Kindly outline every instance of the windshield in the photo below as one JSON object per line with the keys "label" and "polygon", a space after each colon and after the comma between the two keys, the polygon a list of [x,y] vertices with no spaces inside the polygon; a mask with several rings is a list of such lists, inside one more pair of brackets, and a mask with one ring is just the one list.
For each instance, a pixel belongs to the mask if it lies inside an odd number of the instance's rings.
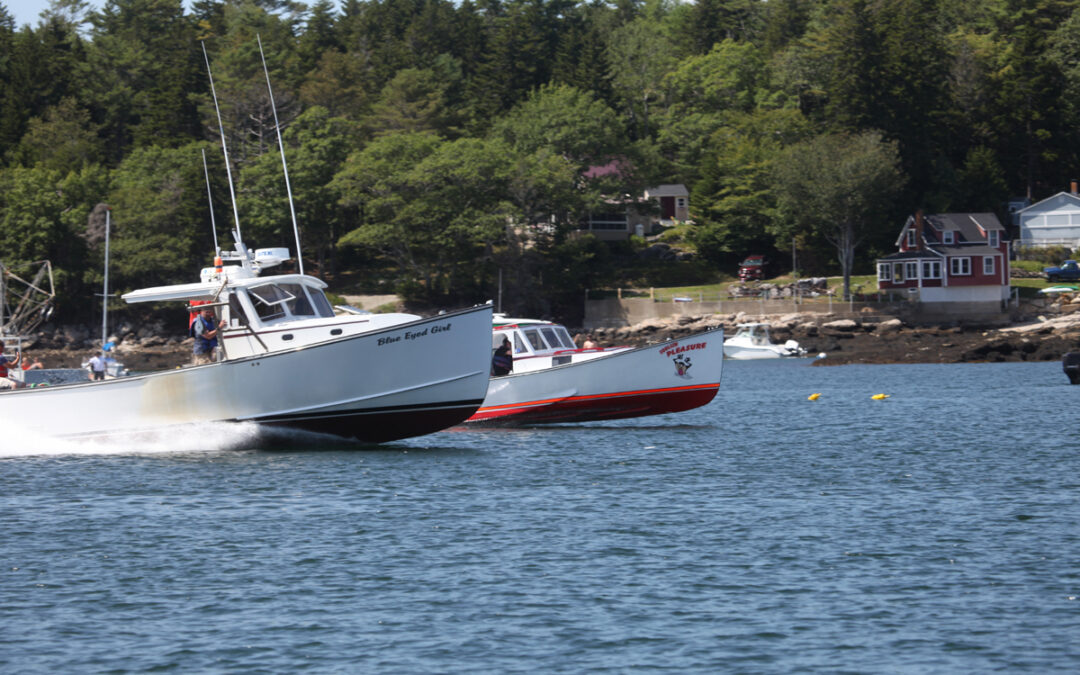
{"label": "windshield", "polygon": [[250,288],[248,292],[257,313],[262,321],[267,322],[287,317],[306,318],[317,316],[324,318],[334,317],[333,309],[321,290],[307,287],[300,284],[267,284]]}
{"label": "windshield", "polygon": [[291,300],[295,300],[295,296],[288,294],[275,284],[269,284],[264,286],[252,287],[248,292],[253,301],[255,309],[261,320],[268,321],[285,317],[285,304]]}

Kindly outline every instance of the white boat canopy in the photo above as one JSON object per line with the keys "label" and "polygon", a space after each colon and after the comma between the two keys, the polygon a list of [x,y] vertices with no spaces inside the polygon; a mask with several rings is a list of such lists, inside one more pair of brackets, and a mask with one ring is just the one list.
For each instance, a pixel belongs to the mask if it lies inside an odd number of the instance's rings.
{"label": "white boat canopy", "polygon": [[[129,303],[202,300],[211,300],[218,295],[223,283],[216,281],[208,283],[203,282],[146,288],[132,291],[123,295],[122,299]],[[272,283],[299,284],[325,289],[328,285],[318,278],[298,274],[274,275],[273,276],[229,279],[228,288],[244,288],[261,286]]]}

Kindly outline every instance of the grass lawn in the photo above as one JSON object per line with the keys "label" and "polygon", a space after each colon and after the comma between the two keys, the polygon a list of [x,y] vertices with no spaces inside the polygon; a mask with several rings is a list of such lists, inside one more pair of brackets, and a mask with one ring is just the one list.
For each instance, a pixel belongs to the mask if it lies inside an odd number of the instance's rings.
{"label": "grass lawn", "polygon": [[[714,301],[728,298],[728,287],[738,282],[732,278],[714,284],[658,288],[651,289],[651,296],[658,301],[670,301],[678,296],[695,300]],[[1021,297],[1037,297],[1039,290],[1059,284],[1051,284],[1044,278],[1012,278],[1011,286],[1018,288]],[[877,277],[872,275],[852,275],[851,287],[854,294],[874,294],[877,290]],[[1039,273],[1047,264],[1035,261],[1013,261],[1012,266],[1018,268]],[[646,288],[623,289],[621,297],[650,297],[650,289]],[[616,290],[590,290],[589,295],[591,299],[616,296]],[[765,280],[766,282],[782,286],[792,282],[790,274]],[[828,277],[828,287],[840,291],[843,283],[842,277]]]}

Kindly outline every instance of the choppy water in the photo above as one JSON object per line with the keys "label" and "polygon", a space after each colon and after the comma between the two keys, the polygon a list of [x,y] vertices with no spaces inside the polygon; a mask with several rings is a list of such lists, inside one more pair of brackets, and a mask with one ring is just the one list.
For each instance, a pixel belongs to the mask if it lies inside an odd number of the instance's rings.
{"label": "choppy water", "polygon": [[1080,388],[1069,386],[1057,363],[809,368],[804,362],[727,363],[720,397],[700,411],[623,422],[511,431],[451,431],[369,450],[308,437],[264,437],[247,427],[212,427],[131,446],[64,443],[5,430],[0,453],[0,668],[5,672],[595,672],[890,673],[1075,672],[1080,670],[1080,469],[1075,416]]}

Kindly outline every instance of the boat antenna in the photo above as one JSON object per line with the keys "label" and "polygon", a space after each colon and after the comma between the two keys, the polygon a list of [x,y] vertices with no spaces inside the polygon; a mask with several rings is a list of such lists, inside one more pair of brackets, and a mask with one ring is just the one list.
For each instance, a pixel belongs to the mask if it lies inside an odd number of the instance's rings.
{"label": "boat antenna", "polygon": [[235,241],[238,246],[242,243],[237,205],[226,144],[226,139],[221,118],[216,91],[213,81],[210,65],[204,41],[200,41],[206,64],[217,118],[219,124],[219,128],[227,173],[231,200],[234,216],[235,227],[234,236]]}
{"label": "boat antenna", "polygon": [[201,150],[204,169],[204,174],[206,182],[208,194],[209,209],[211,221],[215,255],[219,255],[220,251],[216,234],[216,225],[214,213],[211,189],[208,173],[206,158],[205,149]]}
{"label": "boat antenna", "polygon": [[260,35],[257,32],[257,39],[267,84],[269,96],[273,113],[283,168],[294,234],[297,250],[297,257],[299,273],[303,275],[304,271],[298,227],[285,156],[284,148],[276,108]]}
{"label": "boat antenna", "polygon": [[102,323],[102,335],[101,350],[103,359],[107,350],[105,346],[108,340],[107,321],[107,308],[109,295],[108,290],[109,269],[110,221],[111,207],[106,205],[105,218],[105,234],[104,265],[103,300]]}

